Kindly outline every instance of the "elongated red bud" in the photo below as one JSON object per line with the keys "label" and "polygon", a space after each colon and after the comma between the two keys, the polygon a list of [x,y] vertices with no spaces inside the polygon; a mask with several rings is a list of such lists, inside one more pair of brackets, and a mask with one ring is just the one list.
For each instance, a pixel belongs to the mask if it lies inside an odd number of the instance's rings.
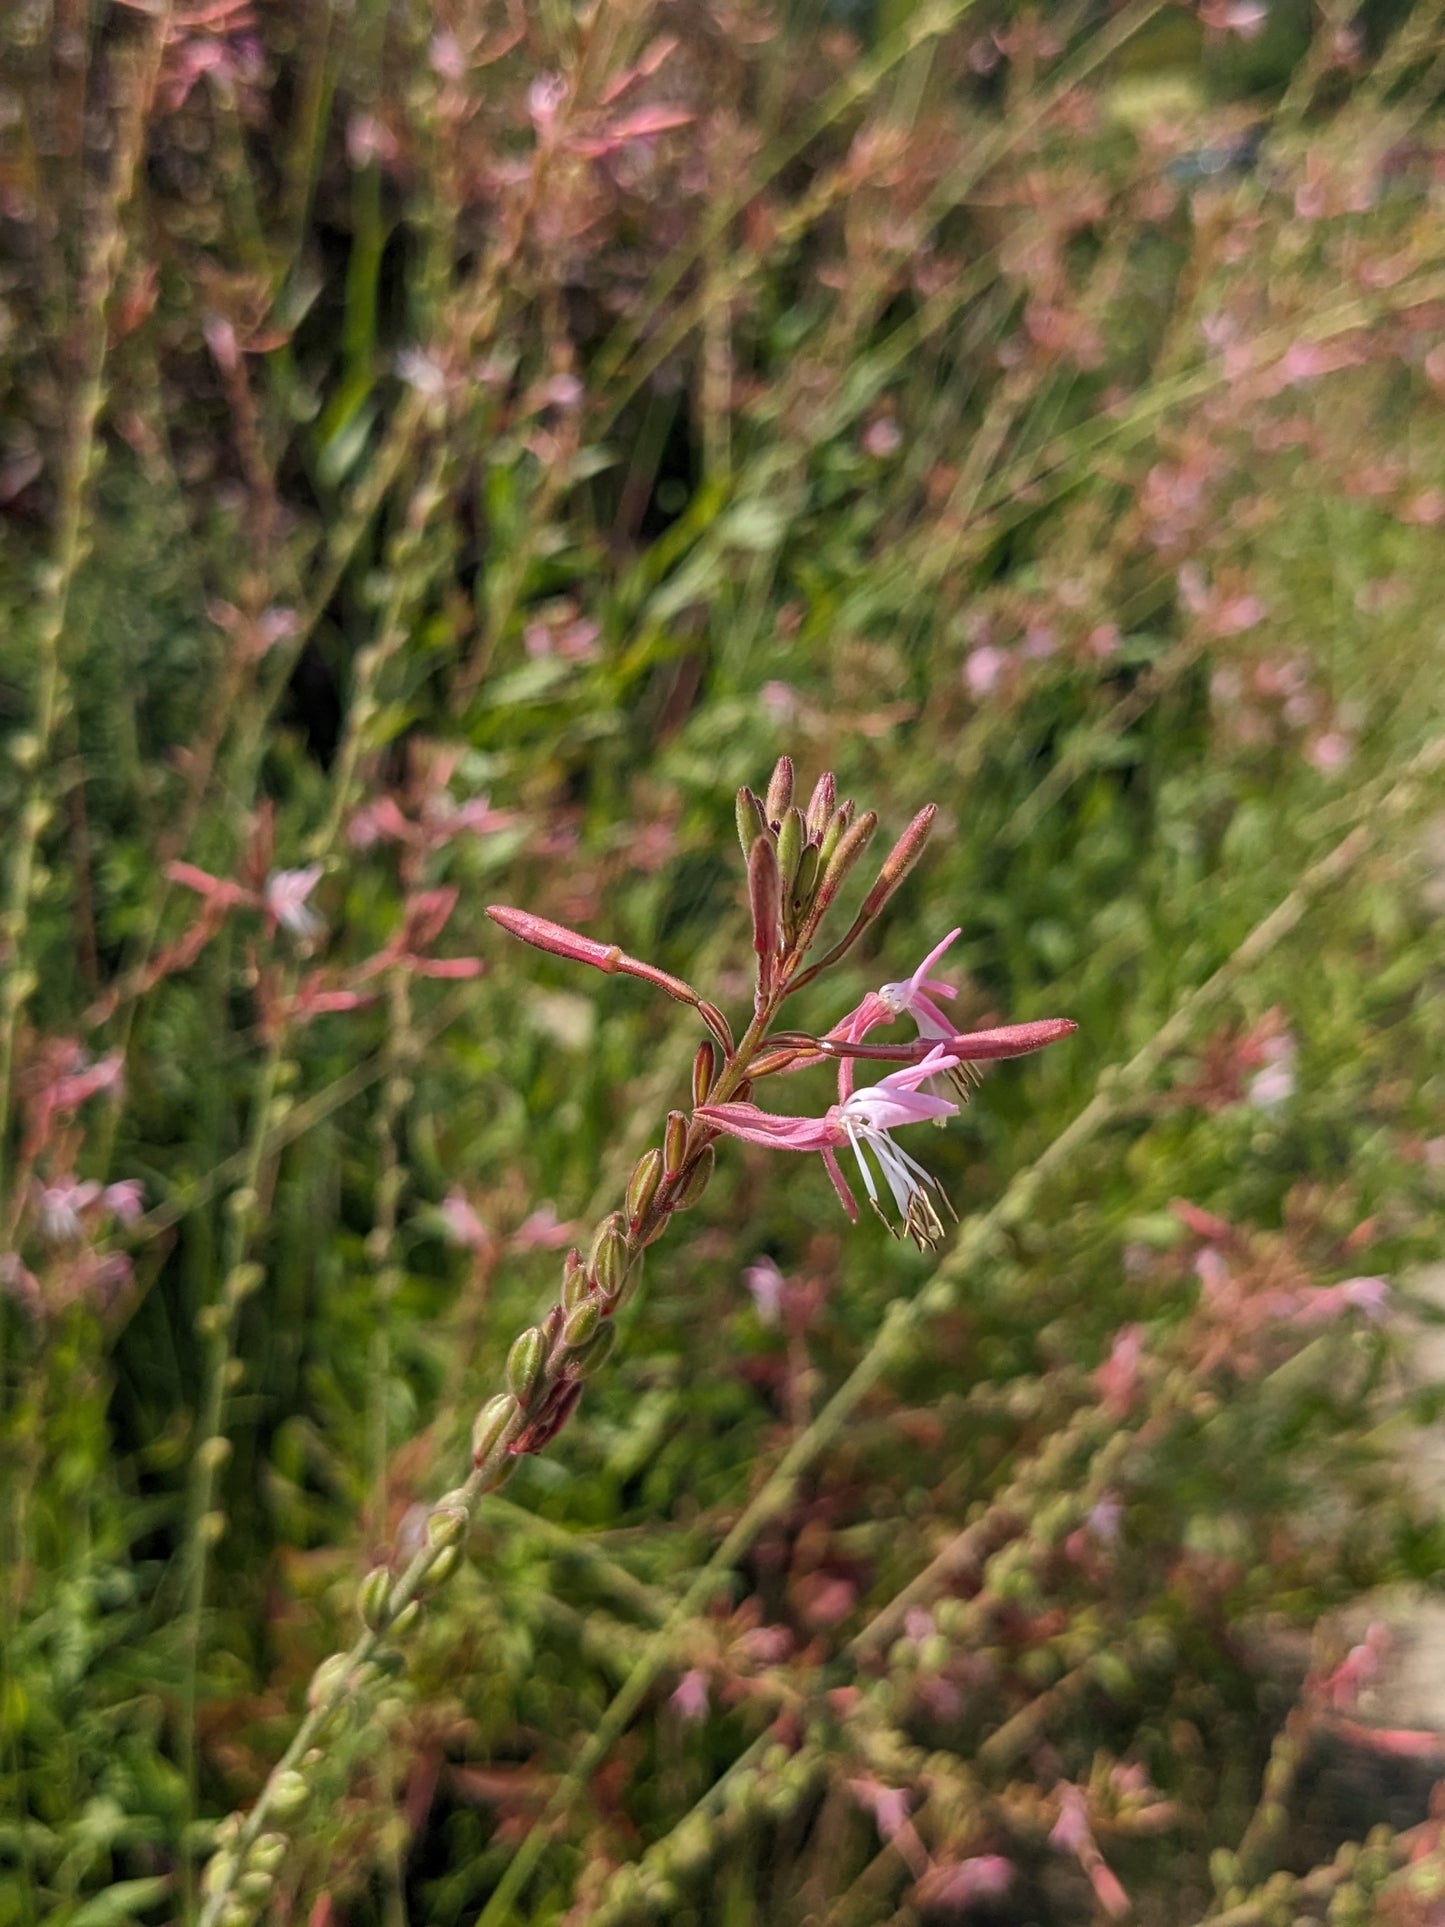
{"label": "elongated red bud", "polygon": [[777,856],[772,838],[764,834],[755,840],[749,859],[749,894],[753,928],[753,946],[758,959],[758,992],[765,996],[771,985],[774,964],[778,954],[781,925],[781,891]]}
{"label": "elongated red bud", "polygon": [[820,844],[835,807],[836,788],[835,779],[831,772],[825,770],[817,781],[808,806],[806,823],[809,839],[815,845]]}
{"label": "elongated red bud", "polygon": [[716,1081],[718,1065],[717,1054],[712,1044],[705,1040],[698,1048],[693,1061],[692,1080],[692,1095],[694,1106],[706,1103]]}
{"label": "elongated red bud", "polygon": [[929,804],[920,810],[894,846],[882,867],[859,912],[858,920],[860,927],[877,916],[916,864],[923,851],[937,813],[937,805]]}
{"label": "elongated red bud", "polygon": [[768,824],[778,824],[792,802],[794,783],[794,767],[790,757],[783,755],[777,762],[768,786],[764,807]]}
{"label": "elongated red bud", "polygon": [[656,966],[628,955],[618,945],[605,945],[551,921],[509,906],[489,905],[485,915],[517,938],[544,951],[588,964],[608,974],[624,974],[646,981],[680,1002],[697,1009],[716,1036],[726,1032],[725,1020],[687,983]]}
{"label": "elongated red bud", "polygon": [[762,803],[746,785],[738,791],[736,806],[737,829],[744,857],[747,858],[758,835],[766,833],[768,826]]}

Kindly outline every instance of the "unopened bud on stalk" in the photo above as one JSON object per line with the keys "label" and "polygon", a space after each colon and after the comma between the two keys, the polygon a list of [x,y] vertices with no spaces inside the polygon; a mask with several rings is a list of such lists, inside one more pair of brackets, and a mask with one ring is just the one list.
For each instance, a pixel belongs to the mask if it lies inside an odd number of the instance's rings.
{"label": "unopened bud on stalk", "polygon": [[569,1315],[563,1328],[562,1341],[569,1351],[574,1352],[588,1344],[601,1324],[602,1308],[600,1301],[596,1296],[591,1296],[575,1307]]}
{"label": "unopened bud on stalk", "polygon": [[663,1174],[663,1152],[654,1146],[646,1152],[635,1167],[626,1192],[626,1209],[631,1231],[637,1232],[657,1193]]}
{"label": "unopened bud on stalk", "polygon": [[785,904],[791,895],[794,882],[807,840],[806,824],[801,810],[791,806],[784,815],[779,828],[776,851],[781,893]]}
{"label": "unopened bud on stalk", "polygon": [[424,1576],[423,1584],[429,1589],[441,1586],[451,1578],[461,1564],[462,1552],[460,1545],[451,1545],[440,1550],[433,1559]]}
{"label": "unopened bud on stalk", "polygon": [[784,754],[777,762],[768,786],[764,807],[767,820],[770,825],[779,824],[792,802],[794,783],[794,767],[790,758]]}
{"label": "unopened bud on stalk", "polygon": [[738,835],[745,859],[749,856],[753,845],[758,836],[767,833],[768,826],[762,803],[746,785],[738,791],[736,810]]}
{"label": "unopened bud on stalk", "polygon": [[760,994],[766,994],[771,984],[773,967],[778,954],[781,923],[782,893],[777,853],[771,837],[764,835],[757,838],[750,853],[748,874],[750,907],[753,927],[753,946],[758,959],[758,984]]}
{"label": "unopened bud on stalk", "polygon": [[809,802],[806,821],[809,838],[814,845],[820,844],[835,807],[836,787],[833,773],[825,770],[818,779]]}
{"label": "unopened bud on stalk", "polygon": [[[820,858],[825,864],[809,913],[798,936],[797,947],[800,952],[806,949],[824,916],[837,896],[844,882],[871,840],[877,825],[877,816],[869,810],[841,831],[829,855],[826,841]],[[833,819],[837,823],[841,810]]]}
{"label": "unopened bud on stalk", "polygon": [[860,926],[878,915],[917,862],[925,846],[937,813],[937,805],[929,804],[921,809],[896,843],[883,865],[859,912],[858,921]]}
{"label": "unopened bud on stalk", "polygon": [[810,904],[820,870],[820,853],[816,846],[810,843],[804,848],[792,888],[789,908],[795,920],[803,915]]}
{"label": "unopened bud on stalk", "polygon": [[309,1804],[312,1796],[311,1786],[303,1775],[293,1770],[288,1770],[279,1774],[272,1783],[270,1806],[277,1818],[286,1821],[296,1820]]}
{"label": "unopened bud on stalk", "polygon": [[388,1623],[388,1610],[392,1581],[392,1576],[388,1568],[380,1566],[369,1572],[359,1586],[357,1598],[358,1612],[364,1625],[371,1631],[382,1631]]}
{"label": "unopened bud on stalk", "polygon": [[718,1067],[716,1050],[711,1042],[705,1040],[699,1046],[694,1057],[692,1075],[692,1096],[695,1107],[707,1101],[715,1082]]}
{"label": "unopened bud on stalk", "polygon": [[681,1210],[690,1209],[699,1201],[712,1177],[715,1164],[715,1148],[710,1144],[704,1147],[683,1180],[675,1196],[675,1208]]}
{"label": "unopened bud on stalk", "polygon": [[576,1378],[585,1378],[593,1376],[609,1358],[616,1345],[618,1334],[616,1325],[609,1321],[601,1324],[585,1347],[579,1349],[574,1355],[569,1366],[569,1373]]}
{"label": "unopened bud on stalk", "polygon": [[664,1177],[669,1181],[675,1178],[681,1167],[686,1151],[688,1136],[688,1119],[684,1113],[675,1110],[668,1113],[664,1132],[663,1165]]}
{"label": "unopened bud on stalk", "polygon": [[429,1546],[438,1549],[459,1544],[465,1536],[469,1521],[469,1516],[465,1506],[439,1504],[431,1510],[426,1523],[426,1538]]}
{"label": "unopened bud on stalk", "polygon": [[539,1327],[531,1327],[520,1334],[509,1351],[506,1368],[507,1385],[523,1409],[527,1409],[539,1390],[545,1369],[548,1347],[545,1333]]}
{"label": "unopened bud on stalk", "polygon": [[589,1286],[586,1268],[579,1249],[573,1246],[569,1251],[563,1265],[561,1300],[564,1309],[569,1310],[588,1294]]}
{"label": "unopened bud on stalk", "polygon": [[629,1253],[626,1232],[621,1214],[614,1212],[601,1222],[594,1236],[588,1262],[588,1271],[594,1286],[609,1302],[615,1299],[625,1279]]}
{"label": "unopened bud on stalk", "polygon": [[496,1394],[482,1407],[474,1423],[472,1441],[474,1465],[480,1466],[495,1448],[518,1412],[518,1403],[509,1393]]}

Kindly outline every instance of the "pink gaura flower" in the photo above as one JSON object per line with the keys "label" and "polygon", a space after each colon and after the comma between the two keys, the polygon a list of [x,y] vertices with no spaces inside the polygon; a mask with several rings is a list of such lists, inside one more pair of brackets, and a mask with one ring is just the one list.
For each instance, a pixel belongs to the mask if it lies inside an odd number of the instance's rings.
{"label": "pink gaura flower", "polygon": [[264,889],[265,909],[273,928],[278,922],[303,942],[312,942],[323,933],[325,927],[321,918],[306,902],[322,874],[322,865],[313,864],[301,868],[274,872],[267,878]]}
{"label": "pink gaura flower", "polygon": [[707,1674],[699,1668],[693,1668],[684,1674],[670,1697],[670,1703],[683,1720],[695,1723],[706,1715],[709,1704],[709,1683]]}
{"label": "pink gaura flower", "polygon": [[695,1116],[722,1132],[775,1149],[820,1152],[845,1210],[856,1222],[858,1206],[837,1162],[836,1149],[850,1144],[857,1161],[868,1199],[884,1222],[874,1172],[863,1152],[871,1153],[900,1213],[904,1231],[922,1248],[936,1244],[944,1231],[929,1190],[937,1190],[936,1182],[912,1156],[893,1142],[890,1133],[905,1124],[944,1119],[957,1114],[958,1104],[918,1089],[928,1079],[954,1069],[959,1061],[937,1047],[917,1064],[904,1066],[868,1088],[847,1093],[820,1118],[771,1114],[748,1102],[699,1106]]}

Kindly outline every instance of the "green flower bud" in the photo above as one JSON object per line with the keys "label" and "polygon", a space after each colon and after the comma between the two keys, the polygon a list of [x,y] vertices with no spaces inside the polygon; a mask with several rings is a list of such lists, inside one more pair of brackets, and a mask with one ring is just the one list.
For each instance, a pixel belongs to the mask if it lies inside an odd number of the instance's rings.
{"label": "green flower bud", "polygon": [[392,1574],[386,1566],[378,1566],[368,1573],[358,1588],[357,1601],[358,1611],[364,1625],[371,1631],[380,1631],[387,1625],[389,1600],[392,1586]]}
{"label": "green flower bud", "polygon": [[288,1849],[288,1842],[285,1834],[275,1829],[260,1834],[252,1846],[248,1857],[250,1862],[273,1872],[281,1866]]}
{"label": "green flower bud", "polygon": [[202,1894],[212,1896],[220,1891],[229,1881],[233,1875],[237,1864],[235,1855],[227,1850],[213,1855],[205,1868],[201,1883]]}
{"label": "green flower bud", "polygon": [[401,1638],[410,1630],[420,1616],[421,1607],[420,1600],[412,1599],[397,1613],[391,1624],[390,1631],[393,1638]]}
{"label": "green flower bud", "polygon": [[293,1770],[287,1770],[278,1775],[272,1785],[271,1809],[280,1820],[293,1820],[298,1818],[310,1802],[312,1795],[311,1785],[303,1775]]}
{"label": "green flower bud", "polygon": [[675,1208],[681,1210],[691,1209],[699,1201],[712,1177],[715,1165],[715,1148],[710,1144],[702,1149],[683,1180],[675,1196]]}
{"label": "green flower bud", "polygon": [[610,1320],[601,1324],[585,1347],[579,1348],[573,1355],[570,1367],[571,1375],[577,1378],[588,1378],[596,1374],[606,1362],[615,1348],[618,1336],[616,1325]]}
{"label": "green flower bud", "polygon": [[623,1285],[629,1254],[627,1237],[621,1214],[614,1212],[600,1224],[593,1240],[588,1263],[589,1274],[596,1288],[609,1301],[614,1300]]}
{"label": "green flower bud", "polygon": [[757,837],[767,831],[767,822],[762,805],[757,797],[746,785],[738,791],[736,811],[738,834],[744,857],[748,856]]}
{"label": "green flower bud", "polygon": [[469,1522],[469,1516],[465,1507],[439,1504],[430,1512],[426,1527],[427,1544],[435,1549],[458,1545],[464,1539]]}
{"label": "green flower bud", "polygon": [[602,1306],[599,1298],[593,1295],[575,1307],[569,1315],[563,1328],[562,1339],[569,1352],[574,1352],[588,1344],[596,1332],[602,1320]]}
{"label": "green flower bud", "polygon": [[506,1370],[508,1387],[524,1410],[531,1404],[541,1386],[547,1364],[547,1347],[545,1335],[539,1327],[532,1327],[524,1331],[514,1342],[508,1355]]}
{"label": "green flower bud", "polygon": [[663,1169],[665,1178],[670,1181],[676,1176],[681,1167],[686,1149],[688,1134],[688,1119],[683,1112],[674,1110],[668,1112],[665,1128],[663,1154]]}
{"label": "green flower bud", "polygon": [[586,1268],[579,1249],[573,1246],[564,1261],[561,1299],[565,1309],[570,1309],[587,1295],[590,1288]]}
{"label": "green flower bud", "polygon": [[482,1407],[474,1423],[472,1438],[473,1461],[478,1467],[487,1459],[502,1438],[518,1411],[518,1402],[509,1394],[503,1393],[495,1396]]}
{"label": "green flower bud", "polygon": [[646,1215],[657,1193],[663,1174],[664,1163],[662,1151],[655,1147],[648,1150],[639,1161],[629,1182],[626,1194],[626,1210],[630,1226],[635,1231]]}
{"label": "green flower bud", "polygon": [[334,1690],[346,1680],[349,1664],[349,1656],[343,1652],[336,1652],[321,1662],[313,1675],[307,1690],[308,1705],[313,1710],[318,1709],[329,1700]]}
{"label": "green flower bud", "polygon": [[274,1881],[273,1875],[268,1871],[259,1867],[250,1867],[241,1876],[237,1884],[237,1893],[244,1899],[254,1902],[261,1902],[269,1897]]}
{"label": "green flower bud", "polygon": [[803,851],[791,891],[790,906],[795,918],[805,912],[811,901],[820,871],[820,856],[817,847],[810,844]]}
{"label": "green flower bud", "polygon": [[427,1571],[423,1583],[429,1590],[445,1584],[456,1571],[461,1562],[462,1550],[457,1544],[442,1549],[436,1556]]}
{"label": "green flower bud", "polygon": [[807,840],[806,824],[802,812],[795,807],[789,809],[782,818],[778,835],[776,855],[782,894],[785,901],[790,898],[793,885]]}
{"label": "green flower bud", "polygon": [[264,1279],[264,1269],[258,1262],[245,1262],[234,1267],[226,1278],[223,1289],[226,1301],[232,1307],[240,1305],[258,1289]]}

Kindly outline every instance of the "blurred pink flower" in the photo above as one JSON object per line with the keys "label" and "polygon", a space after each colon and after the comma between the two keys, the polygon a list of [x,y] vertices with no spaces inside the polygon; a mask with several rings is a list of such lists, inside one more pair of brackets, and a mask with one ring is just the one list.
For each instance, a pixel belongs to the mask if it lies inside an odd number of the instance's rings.
{"label": "blurred pink flower", "polygon": [[1015,1877],[1016,1870],[1012,1862],[998,1853],[972,1856],[951,1864],[935,1864],[918,1883],[915,1892],[918,1901],[931,1908],[966,1910],[975,1902],[1000,1898],[1007,1892]]}
{"label": "blurred pink flower", "polygon": [[746,1268],[743,1275],[745,1285],[752,1297],[760,1322],[769,1326],[777,1324],[780,1314],[782,1293],[785,1283],[783,1275],[771,1257],[764,1256]]}
{"label": "blurred pink flower", "polygon": [[102,1202],[121,1224],[129,1226],[137,1221],[144,1212],[143,1185],[139,1179],[126,1179],[108,1185],[102,1195]]}
{"label": "blurred pink flower", "polygon": [[461,1192],[453,1188],[438,1208],[449,1238],[454,1243],[472,1249],[482,1248],[490,1241],[486,1226]]}
{"label": "blurred pink flower", "polygon": [[325,926],[319,915],[309,907],[307,900],[322,874],[322,866],[318,863],[295,869],[273,872],[267,878],[264,888],[264,900],[271,928],[278,923],[303,942],[310,943],[323,933]]}
{"label": "blurred pink flower", "polygon": [[709,1705],[709,1683],[707,1673],[694,1667],[684,1674],[670,1697],[670,1703],[679,1716],[689,1722],[696,1722],[706,1715]]}
{"label": "blurred pink flower", "polygon": [[971,650],[966,657],[962,673],[965,686],[974,699],[980,699],[994,691],[1007,664],[1008,658],[1005,652],[990,644],[984,644]]}
{"label": "blurred pink flower", "polygon": [[83,1230],[80,1214],[95,1204],[102,1194],[102,1187],[94,1180],[79,1180],[73,1176],[58,1179],[53,1185],[40,1187],[38,1197],[42,1230],[47,1238],[56,1243],[80,1239]]}

